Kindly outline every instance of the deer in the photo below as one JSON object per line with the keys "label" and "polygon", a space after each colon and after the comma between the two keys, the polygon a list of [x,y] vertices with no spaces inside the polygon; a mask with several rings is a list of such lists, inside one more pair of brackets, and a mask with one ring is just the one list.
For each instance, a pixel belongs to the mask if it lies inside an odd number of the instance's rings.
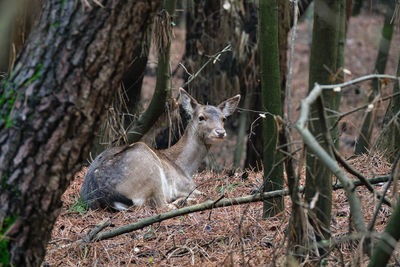
{"label": "deer", "polygon": [[199,104],[193,97],[182,88],[179,88],[179,99],[185,111],[192,116],[186,128],[183,135],[175,145],[163,150],[155,150],[142,142],[138,142],[128,145],[110,148],[99,154],[91,164],[88,170],[81,188],[80,197],[91,209],[106,209],[120,211],[125,210],[133,206],[149,205],[151,207],[160,207],[174,205],[185,199],[193,200],[203,193],[196,189],[196,185],[192,177],[206,156],[211,146],[224,140],[227,134],[224,128],[224,123],[227,117],[233,114],[237,107],[240,100],[240,94],[224,101],[217,106]]}

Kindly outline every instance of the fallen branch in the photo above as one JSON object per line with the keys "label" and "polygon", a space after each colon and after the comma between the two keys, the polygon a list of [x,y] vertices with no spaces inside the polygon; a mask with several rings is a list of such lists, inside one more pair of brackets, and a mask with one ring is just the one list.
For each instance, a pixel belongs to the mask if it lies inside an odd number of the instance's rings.
{"label": "fallen branch", "polygon": [[[100,227],[97,226],[88,234],[89,238],[78,240],[74,243],[88,243],[92,241],[98,241],[108,239],[123,234],[131,232],[162,221],[187,214],[211,209],[243,204],[262,201],[268,199],[279,196],[286,196],[290,192],[286,189],[267,192],[237,198],[225,199],[220,199],[218,202],[210,200],[199,204],[167,212],[143,219],[137,222],[119,227],[112,230],[94,235],[92,233]],[[369,179],[368,180],[370,184],[375,184],[387,181],[390,176],[383,176]],[[343,189],[343,185],[339,183],[333,185],[333,190]],[[357,187],[363,185],[363,183],[359,181],[354,181],[354,186]],[[299,187],[299,192],[303,192],[305,187]]]}
{"label": "fallen branch", "polygon": [[[50,252],[70,247],[74,245],[81,245],[107,239],[126,233],[141,229],[147,226],[172,218],[195,212],[218,208],[244,204],[261,201],[278,196],[287,196],[289,193],[288,189],[283,189],[270,192],[265,192],[262,194],[257,194],[236,198],[223,200],[220,198],[216,201],[209,200],[203,203],[197,205],[186,207],[143,219],[133,224],[125,225],[103,233],[98,233],[103,229],[111,225],[111,221],[106,220],[97,225],[82,239],[77,240],[71,243],[57,247],[56,249],[50,250]],[[369,184],[375,184],[385,182],[389,180],[390,176],[382,176],[368,179]],[[333,186],[333,190],[343,189],[343,185],[339,183],[336,183]],[[359,180],[354,181],[354,187],[365,185]],[[300,186],[298,192],[304,192],[304,187]]]}
{"label": "fallen branch", "polygon": [[101,231],[105,228],[111,225],[111,222],[108,218],[101,223],[97,225],[89,232],[84,239],[84,242],[88,243],[89,242]]}

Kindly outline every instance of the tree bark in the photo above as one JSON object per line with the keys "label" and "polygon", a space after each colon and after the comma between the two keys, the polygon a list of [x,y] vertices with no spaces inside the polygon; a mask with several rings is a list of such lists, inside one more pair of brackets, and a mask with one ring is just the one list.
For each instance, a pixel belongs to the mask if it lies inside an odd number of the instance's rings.
{"label": "tree bark", "polygon": [[[339,2],[335,0],[314,0],[314,17],[313,36],[310,59],[309,90],[311,91],[316,83],[327,85],[332,83],[331,74],[329,71],[336,73],[337,63],[339,16]],[[312,222],[315,226],[316,224],[321,231],[322,235],[318,236],[319,240],[324,239],[329,239],[330,235],[330,228],[332,201],[332,190],[331,183],[332,175],[328,168],[318,159],[314,153],[307,154],[307,164],[305,198],[309,204],[318,192],[318,200],[314,209],[317,220]],[[321,97],[311,108],[311,118],[319,118],[318,113],[324,106],[334,110],[337,102],[335,99],[337,97],[334,92],[326,92],[322,94],[324,101],[323,106]],[[309,127],[313,136],[320,136],[323,132],[323,126],[319,120],[309,122]],[[323,140],[318,140],[320,144],[325,150],[329,151],[327,142]],[[325,65],[329,70],[325,70]]]}
{"label": "tree bark", "polygon": [[[264,192],[279,190],[283,188],[283,163],[279,161],[282,159],[282,155],[277,148],[279,141],[279,132],[280,124],[276,117],[282,116],[282,108],[280,82],[279,60],[278,37],[278,4],[276,0],[264,0],[259,2],[259,41],[260,67],[262,102],[263,111],[268,112],[263,120],[263,140],[264,144],[263,151],[264,181]],[[283,197],[275,197],[272,201],[264,200],[263,215],[264,218],[273,216],[282,211],[284,207]]]}
{"label": "tree bark", "polygon": [[10,259],[10,264],[17,266],[39,266],[44,256],[47,242],[50,237],[53,224],[59,213],[61,205],[60,197],[70,182],[74,171],[78,170],[81,162],[85,160],[96,131],[100,125],[114,93],[118,87],[134,50],[141,45],[139,41],[152,17],[157,4],[152,4],[148,1],[102,1],[104,8],[94,4],[90,7],[82,7],[81,1],[69,1],[55,0],[46,2],[43,8],[40,22],[31,34],[18,60],[12,76],[1,86],[0,111],[0,203],[0,225],[7,230],[6,236],[1,240]]}

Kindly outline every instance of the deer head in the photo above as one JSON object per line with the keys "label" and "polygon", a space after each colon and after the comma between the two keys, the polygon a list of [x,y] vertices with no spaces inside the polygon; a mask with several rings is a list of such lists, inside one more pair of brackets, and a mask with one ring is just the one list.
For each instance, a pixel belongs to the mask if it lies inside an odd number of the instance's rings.
{"label": "deer head", "polygon": [[200,104],[182,88],[180,88],[180,96],[181,102],[185,110],[191,115],[192,119],[191,123],[188,126],[203,143],[207,145],[211,145],[221,141],[226,137],[226,132],[224,128],[224,123],[227,117],[231,115],[235,110],[240,100],[240,95],[237,95],[229,99],[224,101],[217,106],[205,105]]}

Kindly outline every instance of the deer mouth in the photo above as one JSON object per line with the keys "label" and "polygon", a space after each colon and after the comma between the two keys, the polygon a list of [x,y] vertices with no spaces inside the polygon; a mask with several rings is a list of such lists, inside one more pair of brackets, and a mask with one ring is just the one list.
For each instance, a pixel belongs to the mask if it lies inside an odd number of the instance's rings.
{"label": "deer mouth", "polygon": [[225,139],[224,136],[213,136],[212,139],[217,141],[218,142],[223,141]]}
{"label": "deer mouth", "polygon": [[224,137],[212,136],[208,137],[205,141],[205,143],[211,145],[222,142],[224,139]]}

